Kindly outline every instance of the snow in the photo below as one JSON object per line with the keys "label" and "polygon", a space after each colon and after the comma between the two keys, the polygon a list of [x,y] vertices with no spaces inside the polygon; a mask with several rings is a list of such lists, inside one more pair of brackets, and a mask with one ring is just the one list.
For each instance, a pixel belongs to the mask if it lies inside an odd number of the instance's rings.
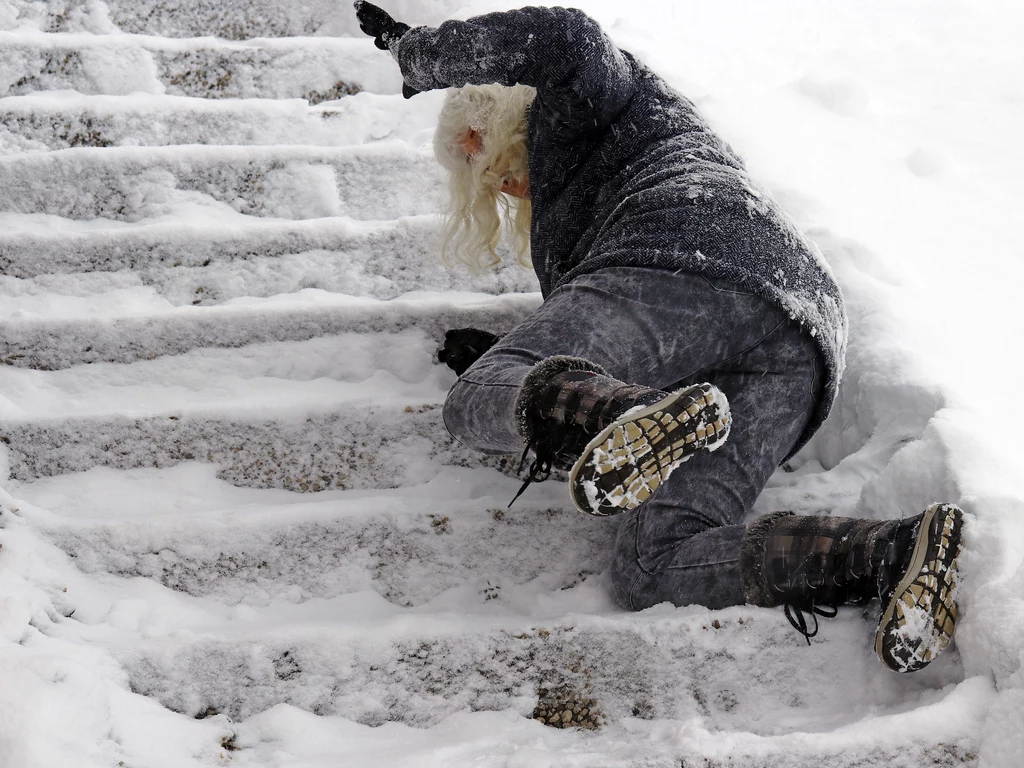
{"label": "snow", "polygon": [[[777,610],[659,606],[631,615],[613,606],[603,576],[617,524],[573,511],[561,482],[533,484],[511,510],[505,507],[520,485],[501,458],[476,456],[448,438],[438,408],[454,377],[432,359],[446,327],[507,328],[538,303],[534,281],[511,265],[492,277],[445,271],[435,260],[441,177],[428,152],[439,93],[403,100],[394,62],[359,34],[351,11],[332,2],[0,1],[0,487],[0,766],[513,766],[1017,766],[1024,763],[1024,380],[1018,227],[1024,110],[1019,92],[1024,7],[1009,0],[877,0],[623,4],[578,0],[614,38],[689,95],[820,250],[844,290],[852,331],[843,386],[833,414],[814,440],[773,477],[755,509],[889,518],[918,513],[934,500],[959,503],[967,512],[956,645],[924,671],[903,677],[882,669],[871,649],[874,615],[847,608],[807,647]],[[606,720],[598,731],[548,729],[530,718],[540,684],[590,689]],[[387,7],[412,24],[510,7],[508,0],[396,2]],[[364,92],[312,104],[348,77]]]}
{"label": "snow", "polygon": [[[181,147],[117,147],[100,153],[90,146],[43,153],[35,152],[0,157],[0,170],[8,181],[0,192],[0,203],[8,212],[41,213],[81,220],[100,218],[129,221],[173,215],[190,215],[178,206],[212,207],[219,214],[235,211],[251,215],[291,219],[320,218],[346,214],[358,219],[376,219],[436,212],[441,201],[442,174],[427,153],[396,142],[383,142],[360,147],[226,147],[193,145]],[[59,184],[71,194],[53,197],[50,184]],[[393,179],[387,187],[380,185],[380,175]]]}
{"label": "snow", "polygon": [[[364,91],[341,100],[321,103],[312,109],[306,99],[216,99],[137,93],[126,96],[84,96],[76,92],[55,90],[10,97],[5,101],[6,124],[19,124],[35,149],[71,147],[69,140],[82,130],[95,131],[112,146],[156,146],[189,144],[264,145],[308,143],[323,146],[357,145],[389,138],[398,138],[418,146],[430,138],[429,122],[436,111],[441,94],[425,94],[423,99],[403,100],[398,104],[391,96]],[[76,129],[63,136],[53,131],[53,123],[72,121]],[[12,141],[17,134],[7,132]]]}

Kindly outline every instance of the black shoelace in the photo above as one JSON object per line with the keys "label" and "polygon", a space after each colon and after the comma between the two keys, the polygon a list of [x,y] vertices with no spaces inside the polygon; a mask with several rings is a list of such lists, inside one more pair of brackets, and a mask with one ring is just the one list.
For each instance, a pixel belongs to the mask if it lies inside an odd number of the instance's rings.
{"label": "black shoelace", "polygon": [[[630,396],[638,392],[651,392],[647,388],[628,384],[622,384],[605,393],[590,405],[583,422],[565,423],[550,417],[532,416],[529,432],[531,437],[521,457],[517,473],[522,473],[528,454],[533,451],[534,459],[530,466],[526,479],[508,506],[512,505],[533,482],[541,482],[549,478],[553,467],[568,468],[578,458],[589,440],[611,422],[613,411],[624,410],[640,402]],[[583,392],[574,390],[562,406],[563,410],[572,414],[578,414],[582,406]],[[583,376],[594,376],[589,372],[579,372]]]}
{"label": "black shoelace", "polygon": [[[788,601],[783,605],[785,615],[790,624],[803,636],[809,646],[811,638],[817,635],[819,628],[818,617],[833,618],[838,615],[838,606],[848,602],[848,590],[834,579],[827,578],[826,574],[830,572],[826,565],[826,555],[813,555],[805,558],[793,574],[794,579],[802,578],[806,587],[812,594]],[[813,629],[808,628],[807,615],[813,620]],[[836,573],[839,569],[838,564],[833,564],[831,572]],[[814,592],[820,592],[820,598],[813,594]]]}
{"label": "black shoelace", "polygon": [[535,419],[529,430],[531,436],[521,457],[517,473],[522,472],[530,452],[534,453],[534,459],[530,465],[526,479],[508,506],[511,507],[531,483],[544,481],[548,479],[554,467],[567,468],[577,459],[588,439],[584,431],[550,419]]}
{"label": "black shoelace", "polygon": [[522,495],[530,484],[534,482],[542,482],[547,480],[550,476],[555,456],[554,452],[550,452],[542,448],[542,444],[532,440],[526,447],[520,460],[517,473],[521,473],[526,461],[528,453],[533,449],[534,459],[530,466],[528,476],[509,504],[508,509]]}
{"label": "black shoelace", "polygon": [[[907,566],[907,556],[917,535],[919,523],[903,520],[889,536],[889,541],[884,551],[871,557],[868,567],[877,574],[870,584],[855,585],[837,582],[826,583],[825,573],[840,573],[843,569],[839,563],[833,563],[831,569],[826,569],[822,557],[807,557],[795,571],[792,578],[802,577],[807,588],[813,592],[818,590],[823,599],[819,600],[813,595],[785,603],[784,612],[791,625],[806,639],[808,644],[818,631],[817,617],[833,618],[838,614],[838,605],[851,604],[864,604],[875,598],[881,598],[884,604],[892,595]],[[813,629],[808,627],[807,615],[813,620]]]}
{"label": "black shoelace", "polygon": [[[810,646],[810,639],[818,633],[819,626],[817,616],[821,616],[825,618],[834,618],[838,612],[838,606],[829,603],[817,604],[813,600],[809,603],[798,604],[794,602],[784,603],[784,613],[790,623],[806,640]],[[814,620],[813,630],[809,630],[805,616],[805,612]]]}

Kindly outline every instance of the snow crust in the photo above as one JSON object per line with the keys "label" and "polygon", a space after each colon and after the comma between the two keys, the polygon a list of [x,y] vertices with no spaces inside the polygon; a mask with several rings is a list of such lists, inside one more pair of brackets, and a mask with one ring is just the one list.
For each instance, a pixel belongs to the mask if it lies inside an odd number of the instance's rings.
{"label": "snow crust", "polygon": [[[690,96],[821,251],[843,289],[852,326],[845,376],[834,413],[807,447],[773,477],[753,512],[833,513],[882,519],[915,514],[934,501],[958,502],[967,512],[956,646],[921,673],[901,677],[883,670],[870,649],[875,614],[847,608],[807,647],[777,610],[658,607],[628,615],[611,604],[603,574],[617,522],[573,513],[560,483],[533,484],[510,511],[505,506],[518,487],[502,457],[475,457],[448,438],[438,408],[454,377],[431,358],[445,327],[508,327],[539,301],[527,273],[474,277],[433,264],[440,178],[428,155],[436,95],[402,100],[395,64],[360,34],[347,7],[323,3],[0,0],[0,597],[0,766],[556,766],[1019,766],[1024,760],[1024,422],[1018,226],[1024,118],[1018,93],[1024,9],[1010,0],[835,4],[806,1],[638,4],[578,0],[613,36]],[[599,731],[552,730],[529,718],[541,686],[587,689],[605,711]],[[412,24],[510,7],[505,0],[394,2],[388,9]],[[331,91],[349,79],[364,89],[354,97]]]}

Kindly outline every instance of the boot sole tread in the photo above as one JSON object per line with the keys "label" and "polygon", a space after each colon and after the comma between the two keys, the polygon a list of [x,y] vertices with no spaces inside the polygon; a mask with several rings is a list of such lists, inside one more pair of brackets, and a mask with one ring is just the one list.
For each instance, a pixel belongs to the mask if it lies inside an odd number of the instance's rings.
{"label": "boot sole tread", "polygon": [[917,534],[910,564],[882,613],[876,633],[875,652],[885,666],[897,672],[911,672],[921,669],[937,657],[951,642],[955,629],[958,612],[956,595],[959,584],[958,562],[963,522],[963,512],[953,504],[933,504],[926,510]]}
{"label": "boot sole tread", "polygon": [[586,513],[598,516],[614,515],[633,509],[644,501],[683,463],[700,450],[714,450],[724,443],[731,425],[728,403],[723,393],[711,384],[704,383],[687,387],[670,394],[655,404],[628,411],[591,440],[573,467],[570,476],[571,497],[576,507]]}

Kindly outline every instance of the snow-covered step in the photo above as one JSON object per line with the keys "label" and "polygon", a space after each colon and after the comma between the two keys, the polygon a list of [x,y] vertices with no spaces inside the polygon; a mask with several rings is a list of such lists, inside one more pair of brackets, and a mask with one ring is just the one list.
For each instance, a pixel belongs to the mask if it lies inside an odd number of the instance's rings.
{"label": "snow-covered step", "polygon": [[[262,37],[361,35],[351,5],[333,0],[304,0],[300,4],[290,0],[193,0],[169,2],[165,0],[106,0],[102,3],[83,0],[4,0],[0,17],[0,29],[30,28],[46,32],[86,32],[100,34],[120,31],[177,38],[209,35],[234,40]],[[460,4],[459,0],[434,0],[428,4],[413,0],[391,0],[388,7],[395,16],[413,25],[434,22]],[[434,11],[435,16],[424,15],[426,10]]]}
{"label": "snow-covered step", "polygon": [[298,221],[261,219],[233,213],[213,216],[138,222],[133,224],[84,222],[36,214],[0,214],[0,319],[21,311],[30,316],[46,314],[62,296],[85,297],[129,289],[151,289],[173,305],[208,305],[243,296],[261,297],[311,288],[387,299],[412,290],[464,290],[489,293],[536,291],[536,280],[531,269],[521,266],[507,247],[500,250],[503,262],[496,270],[474,274],[460,265],[447,267],[442,260],[439,222],[436,216],[417,216],[379,222],[362,222],[343,217]]}
{"label": "snow-covered step", "polygon": [[390,277],[391,271],[416,271],[437,266],[440,249],[439,220],[434,215],[412,216],[383,221],[359,221],[346,217],[294,220],[259,218],[211,207],[204,209],[193,206],[163,217],[131,223],[108,221],[80,221],[41,214],[0,214],[0,274],[20,278],[59,273],[104,272],[160,267],[185,268],[209,266],[241,259],[277,257],[322,251],[358,254],[369,273],[381,268],[383,277]]}
{"label": "snow-covered step", "polygon": [[364,92],[327,104],[311,107],[306,100],[236,99],[212,99],[140,93],[126,96],[88,96],[61,91],[0,98],[0,153],[46,149],[51,150],[75,147],[158,146],[185,144],[247,145],[304,144],[324,146],[343,146],[385,139],[397,139],[420,143],[430,138],[423,125],[428,125],[442,95],[430,94],[408,101],[397,95],[382,95]]}
{"label": "snow-covered step", "polygon": [[424,254],[419,263],[408,258],[412,253],[403,253],[320,250],[272,257],[252,256],[243,260],[192,267],[155,267],[121,271],[42,275],[35,278],[0,277],[0,317],[13,315],[42,316],[66,298],[104,301],[107,296],[122,298],[132,292],[143,302],[155,295],[174,306],[211,306],[242,297],[267,297],[311,288],[387,300],[415,290],[446,291],[461,290],[495,294],[536,290],[536,280],[531,271],[515,263],[505,263],[500,270],[473,274],[462,268],[445,268],[436,254]]}
{"label": "snow-covered step", "polygon": [[[307,755],[311,765],[332,766],[339,755],[356,751],[365,765],[409,765],[409,755],[423,765],[437,764],[437,755],[443,755],[449,767],[495,764],[557,765],[566,768],[593,768],[597,766],[648,768],[653,766],[719,768],[724,766],[807,768],[837,767],[956,766],[976,763],[988,740],[979,736],[986,724],[984,713],[992,694],[978,678],[966,682],[934,705],[891,715],[882,714],[829,731],[799,731],[769,735],[719,729],[697,717],[681,724],[630,717],[610,724],[597,733],[586,730],[555,731],[514,710],[459,712],[433,728],[402,727],[370,728],[339,717],[320,717],[285,704],[239,724],[219,716],[192,722],[193,742],[199,745],[230,737],[232,747],[256,764],[269,765],[283,752],[282,743],[291,738],[287,761],[296,766],[296,754]],[[942,728],[943,741],[927,743],[935,721],[956,723],[952,728]]]}
{"label": "snow-covered step", "polygon": [[[355,595],[293,611],[238,611],[239,618],[214,631],[182,631],[167,638],[128,637],[110,650],[123,663],[133,690],[155,698],[170,709],[195,717],[219,712],[237,722],[284,703],[320,715],[335,715],[371,726],[395,721],[428,728],[457,712],[510,709],[525,717],[535,717],[539,703],[564,712],[562,699],[591,711],[579,721],[602,725],[632,719],[698,721],[727,738],[733,731],[765,735],[826,731],[942,701],[947,696],[935,679],[904,682],[880,666],[870,648],[870,623],[854,613],[832,621],[810,648],[778,612],[738,607],[715,613],[696,607],[637,617],[615,614],[556,617],[538,621],[500,608],[459,606],[459,612],[400,611],[374,619],[346,619],[376,595]],[[890,751],[921,757],[952,742],[963,756],[976,743],[969,730],[952,722],[942,728],[894,729],[879,739]]]}
{"label": "snow-covered step", "polygon": [[305,491],[345,488],[390,488],[427,481],[445,464],[505,466],[507,458],[475,455],[449,438],[439,411],[455,374],[433,360],[442,332],[412,327],[392,333],[373,333],[369,329],[297,342],[258,344],[236,349],[203,348],[181,355],[127,364],[98,363],[56,371],[0,368],[0,435],[9,475],[17,481],[100,468],[127,469],[171,466],[196,459],[215,465],[220,477],[237,485]]}
{"label": "snow-covered step", "polygon": [[506,294],[497,296],[449,292],[440,293],[418,292],[387,301],[329,293],[309,288],[297,293],[262,299],[240,299],[216,306],[174,307],[154,293],[140,301],[136,291],[126,291],[124,295],[106,294],[99,300],[65,298],[54,302],[48,313],[39,317],[4,318],[0,323],[0,364],[49,370],[102,361],[123,363],[182,353],[202,347],[235,348],[257,343],[277,341],[303,341],[327,335],[351,332],[395,332],[414,327],[433,339],[441,339],[448,328],[479,327],[506,331],[540,304],[540,294]]}
{"label": "snow-covered step", "polygon": [[429,479],[443,463],[482,464],[480,459],[452,442],[440,420],[440,405],[454,377],[448,369],[432,362],[437,342],[420,328],[393,334],[353,333],[301,342],[254,345],[240,349],[199,349],[186,355],[137,362],[131,365],[98,364],[51,372],[7,368],[0,371],[3,400],[0,428],[11,476],[17,480],[84,471],[98,466],[122,469],[170,466],[195,459],[216,465],[221,477],[238,485],[312,491],[341,488],[396,487]]}
{"label": "snow-covered step", "polygon": [[138,92],[210,98],[302,98],[314,104],[364,91],[391,94],[401,91],[401,77],[387,54],[376,49],[369,38],[306,37],[233,42],[206,37],[180,40],[142,35],[61,33],[45,34],[22,32],[0,32],[0,47],[5,53],[0,75],[0,96],[16,96],[38,91],[71,90],[86,94],[126,95]]}
{"label": "snow-covered step", "polygon": [[127,221],[170,215],[184,217],[191,213],[208,218],[218,212],[237,212],[259,217],[303,219],[345,215],[353,218],[376,220],[437,213],[444,201],[442,172],[431,154],[397,141],[357,147],[326,148],[302,146],[264,147],[211,146],[83,148],[0,157],[0,210],[15,213],[45,214],[87,220],[100,218]]}
{"label": "snow-covered step", "polygon": [[279,37],[321,35],[348,35],[359,34],[354,15],[346,4],[330,0],[307,0],[297,3],[285,0],[190,0],[186,3],[169,4],[164,0],[107,0],[110,20],[125,32],[150,34],[176,38],[209,35],[235,40],[258,37]]}
{"label": "snow-covered step", "polygon": [[[847,608],[807,646],[778,610],[735,607],[722,611],[664,605],[637,615],[614,608],[602,576],[619,520],[577,517],[562,504],[536,506],[560,487],[550,483],[532,487],[518,510],[497,505],[515,486],[513,480],[475,470],[451,470],[423,486],[382,494],[330,493],[281,506],[282,493],[216,488],[206,467],[192,466],[172,472],[100,473],[49,480],[18,488],[33,504],[19,518],[62,548],[83,573],[65,580],[59,609],[72,620],[58,619],[48,633],[108,648],[121,660],[135,689],[188,716],[223,714],[238,722],[281,703],[374,725],[388,720],[429,727],[455,711],[510,708],[530,717],[543,690],[593,699],[608,724],[631,718],[703,719],[714,730],[771,734],[827,731],[943,701],[950,682],[963,680],[956,654],[947,654],[922,674],[899,677],[881,667],[871,649],[874,605]],[[934,747],[953,732],[927,729],[893,735],[909,749]],[[159,493],[175,485],[193,493]],[[330,594],[339,581],[348,591]]]}
{"label": "snow-covered step", "polygon": [[366,396],[360,401],[335,404],[340,410],[328,410],[311,403],[300,413],[296,406],[284,411],[270,407],[254,412],[151,417],[88,417],[30,422],[0,420],[0,443],[4,443],[9,474],[16,481],[102,468],[129,469],[140,467],[167,467],[195,459],[217,465],[219,477],[240,486],[311,492],[335,488],[393,488],[426,480],[444,464],[504,467],[508,458],[483,457],[464,448],[449,437],[441,419],[440,403],[410,403],[406,405],[371,405]]}
{"label": "snow-covered step", "polygon": [[445,467],[427,482],[384,492],[330,490],[311,496],[282,491],[233,487],[215,477],[215,466],[190,462],[172,468],[119,471],[99,469],[17,485],[18,496],[54,512],[32,522],[89,576],[144,577],[182,594],[213,599],[225,605],[266,606],[273,602],[296,603],[372,590],[397,606],[423,605],[454,589],[448,597],[500,604],[519,584],[556,593],[577,587],[606,568],[617,526],[614,520],[583,515],[565,504],[565,483],[535,485],[508,509],[520,481],[495,472]]}
{"label": "snow-covered step", "polygon": [[268,408],[285,409],[312,406],[327,410],[373,401],[383,405],[403,405],[416,401],[432,402],[443,396],[453,379],[446,367],[434,365],[435,338],[422,327],[413,326],[393,332],[374,332],[369,329],[316,337],[307,341],[254,344],[238,348],[198,348],[185,354],[138,361],[129,365],[100,363],[52,371],[7,367],[0,369],[0,419],[29,421],[117,415],[141,417],[254,411],[258,416]]}
{"label": "snow-covered step", "polygon": [[234,213],[177,220],[142,221],[133,224],[84,222],[36,214],[0,214],[0,320],[14,316],[42,317],[50,313],[64,298],[124,302],[130,291],[143,303],[159,298],[174,306],[209,306],[240,297],[264,297],[311,288],[388,300],[412,290],[456,290],[489,293],[527,292],[536,290],[536,280],[531,269],[521,266],[508,248],[501,248],[503,263],[495,270],[474,274],[461,266],[446,266],[441,259],[439,222],[436,216],[417,216],[379,222],[362,222],[342,217],[299,221],[269,220]]}

